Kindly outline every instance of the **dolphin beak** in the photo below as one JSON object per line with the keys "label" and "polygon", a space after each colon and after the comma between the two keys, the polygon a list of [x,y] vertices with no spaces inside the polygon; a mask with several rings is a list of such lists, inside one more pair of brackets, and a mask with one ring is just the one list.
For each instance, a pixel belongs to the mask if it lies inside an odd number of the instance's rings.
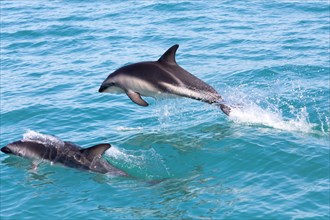
{"label": "dolphin beak", "polygon": [[1,150],[2,152],[8,154],[12,154],[12,152],[9,148],[5,146],[6,147],[2,147]]}
{"label": "dolphin beak", "polygon": [[100,94],[101,93],[108,88],[106,87],[108,86],[104,86],[103,83],[99,89]]}

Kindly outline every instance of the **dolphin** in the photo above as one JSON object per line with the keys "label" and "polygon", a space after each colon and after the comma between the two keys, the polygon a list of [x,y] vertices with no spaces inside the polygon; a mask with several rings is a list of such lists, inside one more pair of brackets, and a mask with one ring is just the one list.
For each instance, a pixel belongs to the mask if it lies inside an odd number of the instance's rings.
{"label": "dolphin", "polygon": [[85,149],[73,143],[61,140],[56,137],[35,132],[28,132],[22,140],[17,141],[10,143],[6,146],[2,147],[1,150],[4,154],[14,155],[34,160],[33,165],[36,166],[36,161],[44,160],[64,165],[68,167],[91,171],[104,174],[108,173],[112,175],[121,176],[128,176],[128,174],[121,170],[113,166],[103,159],[102,158],[103,153],[111,147],[111,145],[107,143],[99,144]]}
{"label": "dolphin", "polygon": [[155,98],[177,96],[185,97],[201,101],[219,106],[226,115],[230,114],[231,109],[224,101],[220,94],[212,87],[187,71],[178,65],[175,58],[176,52],[179,46],[178,44],[171,46],[157,61],[140,62],[124,66],[116,70],[105,79],[99,89],[99,92],[118,93],[126,93],[129,98],[135,103],[141,106],[148,106],[149,104],[140,97],[142,96],[146,96]]}

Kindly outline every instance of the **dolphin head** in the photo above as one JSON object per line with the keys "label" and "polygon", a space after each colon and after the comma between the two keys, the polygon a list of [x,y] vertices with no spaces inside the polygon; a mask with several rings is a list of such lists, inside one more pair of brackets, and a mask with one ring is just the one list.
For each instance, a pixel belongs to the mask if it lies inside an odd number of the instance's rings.
{"label": "dolphin head", "polygon": [[13,154],[12,149],[11,151],[10,147],[5,146],[1,148],[1,151],[4,153],[9,154]]}
{"label": "dolphin head", "polygon": [[33,142],[17,141],[11,143],[6,146],[2,147],[1,150],[3,153],[8,154],[14,155],[26,158],[34,159],[43,158],[47,150],[47,147],[42,144],[37,143]]}
{"label": "dolphin head", "polygon": [[120,87],[120,86],[116,76],[118,74],[118,70],[112,73],[104,80],[99,89],[100,94],[101,93],[105,92],[110,93],[121,93],[125,91]]}

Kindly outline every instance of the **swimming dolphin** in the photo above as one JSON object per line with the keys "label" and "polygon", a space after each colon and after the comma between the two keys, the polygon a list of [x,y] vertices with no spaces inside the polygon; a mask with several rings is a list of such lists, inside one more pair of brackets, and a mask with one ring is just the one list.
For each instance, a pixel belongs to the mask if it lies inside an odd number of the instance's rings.
{"label": "swimming dolphin", "polygon": [[74,143],[63,141],[54,136],[41,134],[36,132],[30,132],[25,135],[23,139],[18,141],[13,142],[1,148],[1,151],[4,153],[18,156],[30,159],[34,161],[45,160],[55,163],[61,164],[69,167],[92,171],[103,174],[107,173],[119,176],[128,176],[125,172],[120,170],[109,164],[106,160],[102,159],[102,156],[105,151],[111,147],[111,145],[106,143],[100,144],[84,149]]}
{"label": "swimming dolphin", "polygon": [[169,48],[157,61],[141,62],[121,67],[112,73],[107,77],[99,88],[99,92],[120,93],[126,93],[127,95],[132,101],[141,106],[148,106],[147,102],[141,98],[141,95],[157,98],[158,97],[167,97],[172,95],[186,97],[212,104],[218,105],[225,114],[229,116],[231,108],[225,104],[223,99],[217,91],[212,87],[185,70],[176,63],[175,56],[179,45],[176,44]]}

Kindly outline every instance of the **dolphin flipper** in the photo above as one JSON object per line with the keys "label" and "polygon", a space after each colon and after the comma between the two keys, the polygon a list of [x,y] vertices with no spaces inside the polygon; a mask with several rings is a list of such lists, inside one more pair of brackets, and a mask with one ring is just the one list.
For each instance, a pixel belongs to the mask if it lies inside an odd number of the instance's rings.
{"label": "dolphin flipper", "polygon": [[139,93],[131,91],[126,91],[127,96],[135,103],[141,106],[147,106],[149,105],[146,101],[142,99]]}

